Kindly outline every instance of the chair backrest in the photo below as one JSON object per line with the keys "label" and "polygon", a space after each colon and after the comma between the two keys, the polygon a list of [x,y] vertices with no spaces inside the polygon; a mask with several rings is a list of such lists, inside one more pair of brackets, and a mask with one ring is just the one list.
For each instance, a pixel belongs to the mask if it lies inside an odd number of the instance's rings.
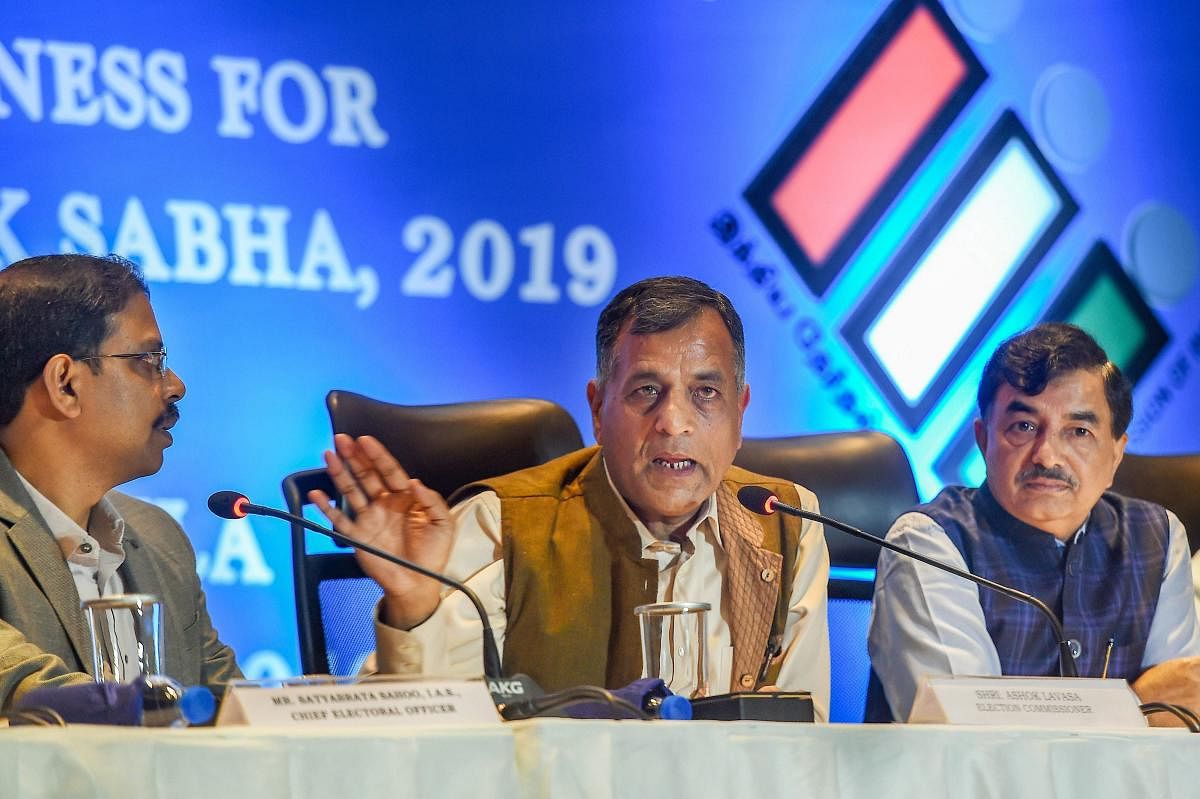
{"label": "chair backrest", "polygon": [[[822,513],[882,537],[895,518],[917,504],[919,500],[910,464],[902,447],[888,435],[874,430],[777,438],[746,438],[734,463],[758,473],[788,479],[813,491],[817,495]],[[879,547],[828,527],[824,530],[831,561],[828,616],[831,654],[831,721],[858,722],[863,719],[871,668],[866,643],[875,568]]]}
{"label": "chair backrest", "polygon": [[[299,525],[291,524],[294,594],[302,671],[306,674],[352,675],[358,672],[363,659],[373,649],[374,637],[371,610],[383,594],[378,585],[364,575],[353,555],[346,552],[309,553],[307,532]],[[292,473],[283,479],[282,488],[288,511],[296,515],[304,515],[309,490],[319,489],[335,499],[339,496],[325,469],[319,468]]]}
{"label": "chair backrest", "polygon": [[584,446],[576,421],[559,404],[539,399],[507,399],[424,406],[409,406],[383,402],[350,392],[334,390],[327,395],[326,402],[334,432],[355,435],[373,434],[393,453],[409,473],[445,496],[467,483],[537,465]]}
{"label": "chair backrest", "polygon": [[1155,502],[1171,510],[1180,518],[1188,533],[1190,548],[1193,553],[1200,549],[1200,454],[1168,455],[1138,455],[1127,452],[1115,476],[1112,490],[1127,496]]}
{"label": "chair backrest", "polygon": [[[446,496],[464,484],[540,464],[584,446],[575,420],[560,406],[543,400],[509,399],[426,406],[406,406],[383,402],[350,392],[330,391],[326,400],[334,432],[376,436],[413,476]],[[294,584],[302,669],[306,673],[354,674],[374,644],[372,610],[381,593],[377,585],[363,575],[352,554],[345,552],[309,552],[305,530],[294,524],[292,530]],[[334,498],[338,496],[323,468],[289,474],[282,484],[285,498],[290,512],[303,515],[309,489],[321,489]]]}

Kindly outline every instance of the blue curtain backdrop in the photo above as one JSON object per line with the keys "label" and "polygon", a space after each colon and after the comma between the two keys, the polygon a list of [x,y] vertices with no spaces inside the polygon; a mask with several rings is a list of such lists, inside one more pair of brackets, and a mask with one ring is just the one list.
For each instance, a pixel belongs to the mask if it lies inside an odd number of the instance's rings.
{"label": "blue curtain backdrop", "polygon": [[[619,287],[653,274],[689,273],[730,294],[746,320],[752,393],[745,434],[778,435],[873,427],[895,434],[909,450],[923,495],[978,472],[965,441],[981,359],[1004,337],[1048,315],[1083,321],[1139,366],[1130,449],[1150,453],[1196,451],[1200,338],[1196,227],[1200,223],[1199,13],[1191,3],[950,1],[935,2],[563,2],[207,3],[188,8],[120,1],[103,4],[52,2],[9,4],[0,19],[0,261],[54,251],[123,252],[143,264],[175,368],[189,388],[163,471],[127,487],[178,516],[194,541],[213,617],[252,675],[290,674],[298,670],[287,528],[266,519],[224,524],[207,513],[204,500],[213,490],[237,487],[263,503],[277,503],[282,476],[318,464],[329,437],[323,394],[339,387],[410,404],[515,396],[545,397],[566,406],[591,438],[583,387],[593,371],[592,332],[599,309]],[[848,235],[828,288],[818,289],[745,191],[771,160],[805,156],[782,147],[804,119],[820,131],[877,58],[906,16],[922,8],[933,17],[982,80],[937,126]],[[959,207],[942,197],[975,159],[988,133],[1008,113],[1028,135],[1027,162],[1079,209],[969,312],[966,326],[916,411],[895,391],[904,365],[878,363],[848,320],[873,291],[887,299],[940,234]],[[962,300],[955,277],[944,295],[926,291],[924,313],[935,320]],[[904,327],[904,348],[924,352],[930,332]],[[1001,239],[1017,227],[1002,217],[984,220]],[[956,260],[959,278],[977,267],[969,252]]]}

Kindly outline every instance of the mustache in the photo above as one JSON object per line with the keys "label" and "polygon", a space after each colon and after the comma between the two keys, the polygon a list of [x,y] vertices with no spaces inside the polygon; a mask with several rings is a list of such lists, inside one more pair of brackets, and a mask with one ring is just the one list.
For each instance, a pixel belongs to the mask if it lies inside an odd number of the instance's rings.
{"label": "mustache", "polygon": [[156,427],[168,424],[174,425],[180,419],[180,413],[176,403],[170,403],[166,408],[163,413],[155,422]]}
{"label": "mustache", "polygon": [[1036,464],[1019,473],[1017,477],[1019,483],[1034,479],[1047,479],[1060,481],[1066,483],[1073,489],[1078,487],[1077,481],[1074,477],[1058,467],[1045,467]]}

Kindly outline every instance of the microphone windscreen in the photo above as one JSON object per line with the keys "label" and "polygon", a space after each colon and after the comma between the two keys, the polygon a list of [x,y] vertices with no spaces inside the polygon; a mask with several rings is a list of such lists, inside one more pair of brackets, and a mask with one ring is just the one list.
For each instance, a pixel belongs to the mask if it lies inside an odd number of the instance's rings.
{"label": "microphone windscreen", "polygon": [[[641,678],[623,687],[610,689],[611,694],[643,710],[650,710],[653,699],[664,700],[675,697],[661,678]],[[610,719],[628,718],[628,712],[604,702],[591,700],[580,702],[570,705],[565,709],[565,714],[573,718]],[[671,703],[672,711],[677,707]]]}
{"label": "microphone windscreen", "polygon": [[753,512],[762,515],[770,515],[774,513],[773,503],[779,499],[769,490],[761,486],[745,486],[738,491],[738,498],[742,505]]}
{"label": "microphone windscreen", "polygon": [[239,492],[226,490],[213,493],[208,500],[208,506],[211,512],[220,517],[228,519],[236,519],[243,518],[246,514],[240,509],[239,504],[248,502],[248,498]]}
{"label": "microphone windscreen", "polygon": [[96,682],[85,684],[38,688],[28,692],[14,705],[14,710],[31,710],[37,708],[48,708],[54,710],[68,723],[76,723],[136,726],[141,724],[143,711],[142,687],[137,683]]}
{"label": "microphone windscreen", "polygon": [[216,714],[216,699],[211,689],[202,685],[185,687],[179,703],[179,710],[184,719],[191,725],[207,724]]}

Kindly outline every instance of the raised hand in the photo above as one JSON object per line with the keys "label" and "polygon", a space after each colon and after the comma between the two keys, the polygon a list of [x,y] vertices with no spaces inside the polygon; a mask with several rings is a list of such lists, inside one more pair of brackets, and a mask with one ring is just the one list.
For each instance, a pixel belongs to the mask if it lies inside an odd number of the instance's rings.
{"label": "raised hand", "polygon": [[[353,437],[337,433],[334,441],[335,451],[325,453],[326,466],[332,481],[354,512],[353,519],[334,506],[322,491],[311,491],[309,497],[338,531],[435,571],[442,572],[448,560],[454,533],[447,505],[439,494],[408,475],[381,443],[372,436]],[[440,583],[364,552],[356,551],[356,556],[365,573],[377,582],[384,591],[383,621],[391,626],[408,629],[422,622],[436,610],[440,595]]]}

